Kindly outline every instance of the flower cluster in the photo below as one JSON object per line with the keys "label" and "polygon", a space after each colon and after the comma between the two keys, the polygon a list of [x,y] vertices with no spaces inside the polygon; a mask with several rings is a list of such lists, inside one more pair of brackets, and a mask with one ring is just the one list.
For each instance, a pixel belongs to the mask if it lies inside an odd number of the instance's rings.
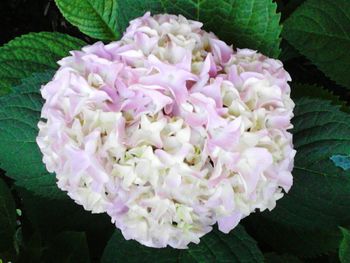
{"label": "flower cluster", "polygon": [[59,187],[78,203],[94,213],[107,212],[126,239],[134,239],[146,246],[184,248],[191,242],[198,243],[200,237],[209,232],[216,222],[221,231],[227,233],[237,225],[240,220],[256,210],[273,209],[277,201],[292,186],[293,148],[291,134],[286,131],[292,127],[290,122],[294,105],[290,98],[289,75],[284,69],[281,62],[248,49],[240,49],[236,51],[212,34],[204,31],[200,22],[188,20],[182,16],[162,15],[151,16],[148,12],[143,17],[133,20],[120,41],[105,45],[100,42],[82,49],[59,61],[60,67],[52,81],[42,87],[41,92],[45,100],[37,140],[48,171],[56,173]]}

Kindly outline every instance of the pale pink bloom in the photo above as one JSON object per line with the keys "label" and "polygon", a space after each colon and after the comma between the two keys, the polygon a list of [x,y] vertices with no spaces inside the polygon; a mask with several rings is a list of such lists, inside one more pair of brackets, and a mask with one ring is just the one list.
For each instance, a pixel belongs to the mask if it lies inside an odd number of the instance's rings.
{"label": "pale pink bloom", "polygon": [[42,87],[41,92],[45,102],[42,111],[37,141],[48,171],[56,174],[58,186],[80,205],[94,213],[107,213],[126,239],[134,239],[147,246],[162,247],[186,248],[190,242],[199,243],[201,237],[212,230],[212,226],[217,223],[221,232],[228,233],[245,217],[257,210],[273,209],[277,201],[291,188],[293,179],[291,174],[295,152],[292,142],[292,136],[287,130],[291,128],[294,104],[290,98],[289,75],[283,68],[282,63],[249,49],[234,50],[214,35],[201,29],[202,23],[167,14],[152,16],[147,12],[143,17],[132,20],[121,40],[106,45],[100,42],[82,49],[59,61],[60,67],[52,81]]}

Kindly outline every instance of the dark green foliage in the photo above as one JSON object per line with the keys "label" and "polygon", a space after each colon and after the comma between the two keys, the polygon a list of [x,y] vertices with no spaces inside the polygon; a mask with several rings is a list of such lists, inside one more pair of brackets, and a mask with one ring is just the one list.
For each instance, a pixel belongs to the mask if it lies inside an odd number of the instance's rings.
{"label": "dark green foliage", "polygon": [[272,248],[275,251],[279,253],[289,253],[301,257],[311,258],[337,251],[341,237],[341,233],[337,227],[321,228],[313,230],[307,230],[302,227],[293,227],[287,226],[282,223],[272,221],[265,217],[258,214],[250,216],[246,221],[248,231],[254,233],[255,237],[267,246]]}
{"label": "dark green foliage", "polygon": [[15,203],[10,190],[4,181],[0,177],[0,238],[0,258],[3,257],[9,260],[11,259],[7,257],[8,252],[12,252],[14,248],[14,238],[16,227],[16,210]]}
{"label": "dark green foliage", "polygon": [[265,257],[265,262],[268,263],[301,263],[302,261],[296,257],[292,255],[285,254],[279,255],[275,253],[268,253],[264,255]]}
{"label": "dark green foliage", "polygon": [[348,229],[342,228],[341,227],[341,231],[343,235],[343,238],[340,244],[339,251],[339,256],[341,263],[345,263],[350,262],[350,232]]}
{"label": "dark green foliage", "polygon": [[45,168],[42,162],[42,156],[37,145],[35,140],[38,132],[37,124],[40,119],[40,113],[43,102],[39,90],[41,85],[46,82],[52,77],[52,73],[41,73],[24,80],[22,85],[14,88],[15,92],[5,97],[0,97],[0,166],[6,171],[6,175],[16,180],[16,184],[24,187],[33,191],[37,194],[45,195],[51,198],[63,198],[66,196],[56,187],[54,175],[48,173]]}
{"label": "dark green foliage", "polygon": [[214,262],[228,262],[237,263],[241,262],[252,263],[263,262],[263,257],[254,240],[247,234],[242,226],[237,226],[230,234],[226,235],[215,229],[210,233],[203,237],[199,245],[191,244],[187,250],[177,250],[169,248],[160,249],[148,248],[135,241],[125,241],[120,231],[116,231],[110,240],[104,252],[102,259],[102,263],[128,262],[132,263],[151,262],[167,263]]}
{"label": "dark green foliage", "polygon": [[49,245],[49,247],[45,250],[41,260],[44,262],[57,263],[63,263],[61,262],[70,263],[89,263],[90,261],[87,243],[85,233],[81,232],[63,232],[56,236],[55,238]]}
{"label": "dark green foliage", "polygon": [[350,19],[348,13],[350,9],[350,2],[347,0],[307,0],[301,5],[295,11],[284,23],[283,37],[316,65],[321,70],[332,79],[344,86],[350,88],[350,75],[347,73],[350,66],[350,54],[348,51],[350,48]]}
{"label": "dark green foliage", "polygon": [[84,42],[79,39],[74,38],[64,34],[48,32],[42,32],[40,33],[32,33],[19,37],[0,47],[0,77],[1,81],[0,86],[0,95],[8,93],[12,87],[20,83],[22,79],[27,77],[36,72],[40,72],[50,70],[54,70],[58,68],[57,61],[61,58],[68,55],[70,50],[78,49],[84,45]]}

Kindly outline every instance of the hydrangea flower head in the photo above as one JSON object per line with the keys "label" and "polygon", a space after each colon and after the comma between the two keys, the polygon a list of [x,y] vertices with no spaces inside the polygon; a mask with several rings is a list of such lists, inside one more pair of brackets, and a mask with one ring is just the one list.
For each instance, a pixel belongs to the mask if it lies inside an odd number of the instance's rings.
{"label": "hydrangea flower head", "polygon": [[277,201],[291,188],[294,151],[290,132],[294,103],[290,98],[289,75],[283,68],[282,63],[249,49],[234,50],[214,35],[201,29],[202,23],[167,14],[152,16],[147,12],[143,17],[132,20],[121,40],[105,45],[100,42],[76,51],[59,62],[60,66],[52,81],[42,87],[41,92],[45,101],[37,139],[48,171],[56,173],[58,186],[80,205],[94,213],[107,213],[126,239],[134,239],[147,246],[162,247],[186,248],[190,242],[198,243],[203,235],[211,231],[213,224],[218,223],[219,230],[227,234],[245,217],[256,210],[274,209]]}

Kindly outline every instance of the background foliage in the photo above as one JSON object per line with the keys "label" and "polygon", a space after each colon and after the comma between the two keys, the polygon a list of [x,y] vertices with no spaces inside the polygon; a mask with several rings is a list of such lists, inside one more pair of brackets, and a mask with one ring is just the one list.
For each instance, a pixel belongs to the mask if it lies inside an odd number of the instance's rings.
{"label": "background foliage", "polygon": [[[350,74],[350,2],[346,0],[200,0],[161,0],[2,0],[0,4],[1,23],[0,35],[0,166],[3,170],[0,175],[0,262],[101,262],[105,263],[124,262],[282,262],[288,263],[307,262],[350,263],[350,129],[349,104]],[[279,201],[275,210],[256,214],[244,219],[241,224],[227,236],[216,230],[204,237],[199,245],[191,245],[189,250],[153,249],[142,246],[133,241],[125,241],[106,215],[92,215],[70,200],[56,187],[54,176],[47,173],[35,142],[42,101],[39,91],[40,85],[49,81],[57,67],[56,61],[67,55],[68,51],[99,40],[109,41],[118,39],[131,19],[140,16],[149,9],[153,13],[165,12],[179,14],[204,22],[205,28],[212,31],[235,47],[246,47],[258,50],[267,55],[281,59],[292,76],[292,97],[296,103],[293,134],[295,146],[298,152],[295,160],[294,185],[289,194]]]}

